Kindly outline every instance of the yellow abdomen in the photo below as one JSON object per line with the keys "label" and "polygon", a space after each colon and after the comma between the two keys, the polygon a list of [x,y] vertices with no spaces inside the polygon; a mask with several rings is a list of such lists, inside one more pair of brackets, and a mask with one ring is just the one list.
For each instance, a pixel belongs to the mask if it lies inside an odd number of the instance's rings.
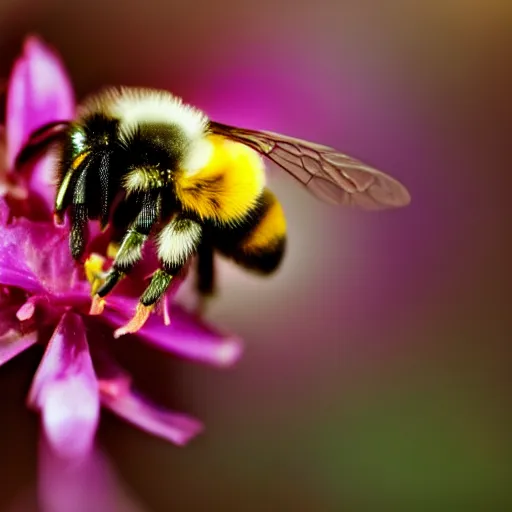
{"label": "yellow abdomen", "polygon": [[235,225],[242,221],[250,210],[255,206],[265,186],[265,170],[262,158],[252,149],[244,145],[216,135],[211,135],[206,138],[200,149],[205,160],[197,170],[185,169],[181,170],[176,182],[176,193],[185,210],[191,211],[198,215],[202,220],[213,220],[220,224]]}

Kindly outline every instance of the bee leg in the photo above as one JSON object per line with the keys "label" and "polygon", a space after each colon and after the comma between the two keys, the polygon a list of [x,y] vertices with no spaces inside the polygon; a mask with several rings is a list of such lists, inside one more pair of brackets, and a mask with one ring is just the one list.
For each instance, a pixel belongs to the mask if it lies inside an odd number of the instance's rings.
{"label": "bee leg", "polygon": [[173,275],[163,268],[153,273],[152,278],[150,283],[140,298],[136,308],[136,312],[130,321],[124,326],[118,329],[114,333],[114,337],[117,338],[125,334],[137,332],[146,322],[158,301],[163,297],[171,282]]}
{"label": "bee leg", "polygon": [[172,280],[182,269],[192,255],[196,252],[202,236],[202,228],[200,224],[188,218],[178,215],[162,229],[158,237],[158,255],[162,266],[154,273],[150,282],[139,300],[134,317],[124,326],[117,330],[114,334],[116,338],[128,333],[135,333],[144,325],[155,306],[165,294]]}
{"label": "bee leg", "polygon": [[124,236],[131,225],[134,223],[137,216],[137,212],[140,207],[139,201],[135,195],[130,195],[122,200],[117,206],[112,213],[111,218],[112,231],[111,235],[110,242],[107,248],[107,256],[114,260],[121,246]]}
{"label": "bee leg", "polygon": [[86,205],[82,204],[72,204],[70,211],[71,228],[70,239],[70,246],[72,257],[76,260],[80,260],[86,248],[89,236],[88,221],[88,214]]}
{"label": "bee leg", "polygon": [[87,183],[88,165],[79,173],[73,193],[70,211],[71,230],[70,237],[70,246],[72,257],[76,260],[80,260],[86,248],[89,236],[88,222],[89,214],[86,199],[86,187]]}
{"label": "bee leg", "polygon": [[93,284],[93,290],[94,294],[91,309],[91,314],[101,314],[105,304],[105,298],[117,284],[142,258],[142,249],[158,216],[159,208],[159,204],[158,197],[151,193],[147,193],[144,197],[141,210],[124,236],[111,267],[107,272],[103,283],[96,290]]}
{"label": "bee leg", "polygon": [[197,272],[196,287],[197,293],[196,314],[201,315],[205,312],[208,300],[215,294],[215,279],[214,256],[214,248],[211,240],[209,236],[203,236],[197,251],[197,264],[196,268]]}

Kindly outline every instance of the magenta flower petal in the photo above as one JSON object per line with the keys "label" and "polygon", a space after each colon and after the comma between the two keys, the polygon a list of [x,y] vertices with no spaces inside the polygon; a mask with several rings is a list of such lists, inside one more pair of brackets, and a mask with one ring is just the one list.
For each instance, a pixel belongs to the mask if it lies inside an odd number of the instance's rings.
{"label": "magenta flower petal", "polygon": [[[0,229],[0,284],[21,288],[36,294],[47,292],[56,293],[69,291],[75,268],[69,252],[68,235],[65,230],[54,229],[51,224],[30,222],[25,219],[19,219],[13,224]],[[86,283],[84,283],[83,290],[84,295],[88,294]],[[80,291],[78,287],[74,287],[76,292]]]}
{"label": "magenta flower petal", "polygon": [[200,422],[183,414],[179,414],[156,405],[133,389],[130,375],[116,363],[114,359],[107,352],[101,349],[93,351],[94,363],[99,380],[100,397],[102,405],[129,422],[146,431],[180,445],[184,445],[193,437],[202,431],[203,427]]}
{"label": "magenta flower petal", "polygon": [[[172,304],[170,314],[171,325],[167,326],[163,323],[163,319],[156,315],[152,315],[147,322],[137,333],[143,340],[165,351],[198,361],[223,367],[228,366],[236,362],[242,353],[242,343],[240,339],[234,336],[227,336],[220,333],[195,316],[187,312],[178,305]],[[116,297],[115,299],[107,302],[108,307],[104,310],[103,317],[116,326],[123,325],[135,309],[136,300]]]}
{"label": "magenta flower petal", "polygon": [[50,444],[61,457],[79,457],[85,455],[91,449],[99,418],[99,391],[85,335],[84,327],[80,316],[67,312],[62,318],[47,346],[46,352],[34,378],[28,399],[29,405],[42,412],[43,424]]}
{"label": "magenta flower petal", "polygon": [[0,197],[0,225],[1,227],[5,226],[8,220],[9,216],[9,207],[3,197]]}
{"label": "magenta flower petal", "polygon": [[14,330],[10,330],[0,336],[0,366],[16,356],[37,342],[37,332],[34,331],[29,333],[23,334]]}
{"label": "magenta flower petal", "polygon": [[38,495],[41,510],[45,512],[134,512],[143,511],[118,478],[108,460],[102,453],[95,449],[85,458],[79,462],[64,460],[56,457],[43,438],[40,443],[39,460]]}
{"label": "magenta flower petal", "polygon": [[19,174],[9,172],[7,165],[6,142],[5,126],[0,125],[0,197],[8,196],[13,199],[21,201],[28,199],[28,192],[23,184]]}
{"label": "magenta flower petal", "polygon": [[25,40],[23,52],[16,62],[11,73],[8,84],[6,112],[7,154],[8,165],[12,168],[16,156],[27,140],[31,132],[49,122],[62,119],[73,119],[75,112],[75,101],[73,89],[62,62],[57,54],[36,37],[32,36]]}
{"label": "magenta flower petal", "polygon": [[26,332],[22,333],[20,322],[16,316],[17,311],[19,310],[20,304],[14,297],[10,297],[10,292],[9,294],[0,297],[0,335],[2,336],[6,334],[10,331],[19,332],[20,336],[27,333]]}
{"label": "magenta flower petal", "polygon": [[[25,42],[22,56],[16,61],[10,76],[7,93],[6,116],[7,146],[6,150],[8,167],[12,168],[16,156],[34,130],[51,121],[72,119],[75,114],[75,101],[73,89],[64,67],[58,55],[36,37],[28,37]],[[29,181],[29,188],[44,200],[50,209],[53,203],[54,189],[54,174],[56,161],[54,154],[49,154],[34,164]]]}
{"label": "magenta flower petal", "polygon": [[93,364],[98,378],[98,382],[101,395],[108,395],[115,399],[117,396],[129,393],[132,386],[132,379],[130,374],[122,368],[119,365],[109,353],[100,345],[93,345],[92,350]]}
{"label": "magenta flower petal", "polygon": [[0,241],[0,284],[4,286],[13,286],[27,291],[34,294],[39,294],[44,290],[41,285],[38,279],[20,256],[20,250],[12,236],[4,236]]}
{"label": "magenta flower petal", "polygon": [[186,415],[173,412],[156,405],[132,390],[122,393],[112,394],[105,390],[109,389],[108,382],[100,381],[101,399],[102,405],[108,408],[117,415],[143,430],[170,441],[180,446],[184,445],[203,430],[202,424],[196,420]]}

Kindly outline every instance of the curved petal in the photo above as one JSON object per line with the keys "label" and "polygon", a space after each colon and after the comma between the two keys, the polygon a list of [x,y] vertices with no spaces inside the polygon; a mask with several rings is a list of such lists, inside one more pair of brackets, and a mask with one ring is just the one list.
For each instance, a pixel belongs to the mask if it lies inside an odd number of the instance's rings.
{"label": "curved petal", "polygon": [[0,226],[3,227],[5,226],[8,220],[9,216],[9,207],[7,204],[6,200],[2,197],[0,197]]}
{"label": "curved petal", "polygon": [[35,344],[37,341],[37,332],[22,333],[14,330],[9,330],[0,337],[0,366]]}
{"label": "curved petal", "polygon": [[17,294],[11,290],[4,290],[6,289],[0,291],[0,340],[5,334],[10,340],[9,331],[19,333],[20,337],[28,332],[23,329],[20,321],[16,316],[22,302],[16,296]]}
{"label": "curved petal", "polygon": [[99,418],[99,396],[98,385],[92,364],[81,317],[69,312],[63,316],[50,341],[33,381],[28,400],[29,405],[42,412],[43,423],[50,445],[61,457],[82,457],[91,449]]}
{"label": "curved petal", "polygon": [[[57,54],[36,37],[32,36],[25,40],[22,54],[15,63],[10,76],[7,93],[6,115],[7,145],[6,150],[8,167],[12,169],[15,158],[33,131],[51,121],[72,119],[75,114],[75,100],[72,86],[62,63]],[[55,190],[55,170],[57,162],[55,154],[49,153],[30,165],[28,180],[29,190],[36,194],[33,199],[37,198],[50,213],[53,206]]]}
{"label": "curved petal", "polygon": [[[0,284],[7,286],[14,286],[35,293],[41,292],[42,288],[36,277],[27,265],[22,253],[22,245],[28,236],[30,232],[21,230],[16,226],[2,226],[0,229]],[[5,204],[2,200],[2,211]]]}
{"label": "curved petal", "polygon": [[23,219],[17,219],[13,224],[0,229],[0,284],[19,287],[35,294],[46,292],[56,293],[69,291],[75,269],[75,266],[69,251],[67,231],[56,228],[51,223],[38,223]]}
{"label": "curved petal", "polygon": [[139,512],[143,510],[117,476],[109,461],[103,453],[96,448],[84,459],[78,462],[65,460],[56,457],[42,436],[39,452],[39,466],[37,488],[38,499],[42,511],[47,512]]}
{"label": "curved petal", "polygon": [[178,445],[183,445],[202,431],[203,427],[200,422],[183,414],[179,414],[156,405],[133,389],[131,376],[116,362],[112,356],[100,347],[96,347],[93,351],[94,365],[97,373],[102,405],[124,419],[145,431],[170,441]]}
{"label": "curved petal", "polygon": [[26,188],[22,183],[19,174],[10,173],[7,166],[6,143],[6,133],[5,126],[0,125],[0,197],[8,196],[12,199],[19,200],[24,200],[28,197],[28,192]]}
{"label": "curved petal", "polygon": [[75,111],[75,100],[73,90],[69,79],[61,60],[56,53],[35,36],[30,36],[25,40],[22,54],[15,63],[10,75],[7,92],[6,117],[7,141],[7,158],[8,164],[11,169],[16,156],[32,131],[51,121],[73,118]]}
{"label": "curved petal", "polygon": [[[223,367],[232,365],[238,360],[242,352],[242,342],[237,336],[225,336],[194,315],[186,311],[177,304],[172,304],[170,308],[170,325],[166,326],[161,317],[152,314],[147,322],[136,334],[143,340],[162,350],[198,361]],[[116,297],[108,301],[103,316],[107,321],[115,326],[124,325],[135,308],[137,301],[132,299]]]}
{"label": "curved petal", "polygon": [[181,446],[186,444],[203,430],[202,424],[189,416],[171,411],[158,406],[131,389],[127,392],[112,394],[103,390],[109,387],[105,381],[100,381],[100,389],[101,403],[117,415],[143,430]]}
{"label": "curved petal", "polygon": [[132,386],[132,378],[130,374],[118,364],[110,354],[104,350],[101,345],[92,345],[91,353],[95,370],[98,377],[98,382],[101,396],[107,395],[113,398],[129,393]]}

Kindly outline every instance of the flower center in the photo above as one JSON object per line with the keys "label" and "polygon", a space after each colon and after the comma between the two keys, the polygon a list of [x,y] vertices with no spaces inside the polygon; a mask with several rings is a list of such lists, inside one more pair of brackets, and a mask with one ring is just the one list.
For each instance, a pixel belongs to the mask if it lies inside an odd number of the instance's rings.
{"label": "flower center", "polygon": [[104,257],[96,253],[92,253],[87,259],[84,264],[84,269],[86,277],[91,286],[91,296],[94,296],[103,283],[104,281],[105,273],[103,270],[104,264],[106,260]]}

